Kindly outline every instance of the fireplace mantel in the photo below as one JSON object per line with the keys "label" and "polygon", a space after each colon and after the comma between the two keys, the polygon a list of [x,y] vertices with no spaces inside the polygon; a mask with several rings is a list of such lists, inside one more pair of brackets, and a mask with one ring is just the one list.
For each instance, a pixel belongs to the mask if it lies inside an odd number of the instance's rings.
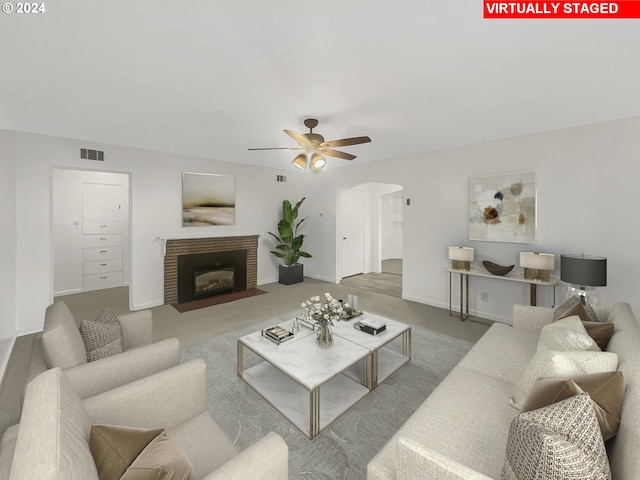
{"label": "fireplace mantel", "polygon": [[165,304],[177,303],[178,299],[178,256],[199,253],[210,253],[237,250],[246,250],[247,254],[246,259],[246,289],[257,287],[257,255],[259,234],[233,234],[209,235],[170,235],[159,237],[164,243],[164,298]]}
{"label": "fireplace mantel", "polygon": [[222,233],[216,234],[209,233],[195,234],[191,233],[183,234],[174,234],[158,235],[155,239],[162,241],[163,249],[163,255],[166,255],[166,249],[167,241],[172,240],[184,240],[199,239],[216,238],[239,237],[260,237],[263,233]]}

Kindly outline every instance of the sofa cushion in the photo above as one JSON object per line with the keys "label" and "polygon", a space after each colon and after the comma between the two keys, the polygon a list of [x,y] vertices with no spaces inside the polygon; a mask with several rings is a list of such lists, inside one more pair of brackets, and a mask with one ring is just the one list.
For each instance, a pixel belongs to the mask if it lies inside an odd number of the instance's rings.
{"label": "sofa cushion", "polygon": [[584,392],[552,405],[521,414],[511,423],[507,445],[506,460],[502,473],[502,480],[560,480],[573,479],[596,480],[611,479],[611,474],[603,439],[596,418],[589,395]]}
{"label": "sofa cushion", "polygon": [[44,326],[42,336],[42,344],[47,368],[51,368],[58,367],[64,369],[87,363],[86,353],[83,341],[74,318],[66,305],[63,301],[57,301],[46,309]]}
{"label": "sofa cushion", "polygon": [[98,480],[98,474],[88,445],[90,426],[89,418],[82,402],[60,369],[54,368],[43,373],[34,379],[26,388],[20,425],[17,438],[10,480],[36,479],[41,480]]}
{"label": "sofa cushion", "polygon": [[543,327],[537,345],[537,351],[551,350],[564,351],[600,351],[600,349],[594,340],[588,334],[579,316],[575,315],[574,316],[566,317]]}
{"label": "sofa cushion", "polygon": [[536,380],[543,377],[571,377],[577,375],[616,371],[618,364],[618,358],[617,354],[609,352],[581,351],[569,351],[563,352],[548,350],[535,353],[517,385],[511,399],[511,405],[517,409],[521,408]]}
{"label": "sofa cushion", "polygon": [[[512,327],[502,323],[494,323],[484,335],[477,341],[473,347],[457,365],[509,383],[516,384],[527,367],[532,357],[535,353],[539,334]],[[506,357],[509,361],[505,362]]]}
{"label": "sofa cushion", "polygon": [[589,393],[604,440],[608,440],[616,434],[620,426],[620,422],[625,389],[623,374],[617,371],[576,376],[572,378],[541,378],[536,381],[522,408],[521,413],[537,409],[560,401],[583,392]]}
{"label": "sofa cushion", "polygon": [[193,469],[189,461],[176,441],[167,435],[166,431],[161,428],[148,429],[107,425],[92,425],[89,442],[90,448],[96,464],[100,480],[141,480],[145,479],[156,480],[166,479],[195,480]]}
{"label": "sofa cushion", "polygon": [[87,359],[89,362],[122,353],[123,351],[123,329],[118,319],[108,306],[107,306],[95,320],[82,320],[79,330],[85,347]]}

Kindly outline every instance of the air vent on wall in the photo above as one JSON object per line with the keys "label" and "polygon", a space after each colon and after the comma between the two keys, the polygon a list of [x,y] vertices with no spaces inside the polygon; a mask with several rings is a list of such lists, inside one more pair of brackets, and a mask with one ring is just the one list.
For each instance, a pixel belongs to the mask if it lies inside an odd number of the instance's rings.
{"label": "air vent on wall", "polygon": [[81,148],[81,157],[82,159],[86,159],[98,161],[104,161],[104,151],[101,151],[90,149]]}

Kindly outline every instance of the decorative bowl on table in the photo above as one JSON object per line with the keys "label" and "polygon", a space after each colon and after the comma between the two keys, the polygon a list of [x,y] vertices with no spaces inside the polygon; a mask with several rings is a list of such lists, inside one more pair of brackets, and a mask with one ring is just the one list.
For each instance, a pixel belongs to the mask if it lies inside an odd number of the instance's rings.
{"label": "decorative bowl on table", "polygon": [[486,260],[482,262],[482,263],[485,268],[489,272],[494,275],[501,276],[505,275],[513,269],[515,265],[503,266]]}

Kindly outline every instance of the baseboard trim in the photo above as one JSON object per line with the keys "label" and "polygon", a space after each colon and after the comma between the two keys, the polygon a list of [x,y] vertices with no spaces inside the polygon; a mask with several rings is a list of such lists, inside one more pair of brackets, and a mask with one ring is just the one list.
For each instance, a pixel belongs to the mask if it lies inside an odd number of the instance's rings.
{"label": "baseboard trim", "polygon": [[0,387],[3,383],[5,374],[8,364],[9,360],[15,344],[16,336],[14,335],[13,337],[9,337],[9,341],[6,349],[4,347],[0,352]]}
{"label": "baseboard trim", "polygon": [[[511,325],[513,320],[509,317],[505,317],[487,312],[470,309],[469,314],[472,316]],[[449,303],[439,302],[428,299],[403,294],[402,298],[405,300],[412,301],[448,310],[449,308]],[[460,310],[458,305],[451,305],[454,312],[459,312]]]}

